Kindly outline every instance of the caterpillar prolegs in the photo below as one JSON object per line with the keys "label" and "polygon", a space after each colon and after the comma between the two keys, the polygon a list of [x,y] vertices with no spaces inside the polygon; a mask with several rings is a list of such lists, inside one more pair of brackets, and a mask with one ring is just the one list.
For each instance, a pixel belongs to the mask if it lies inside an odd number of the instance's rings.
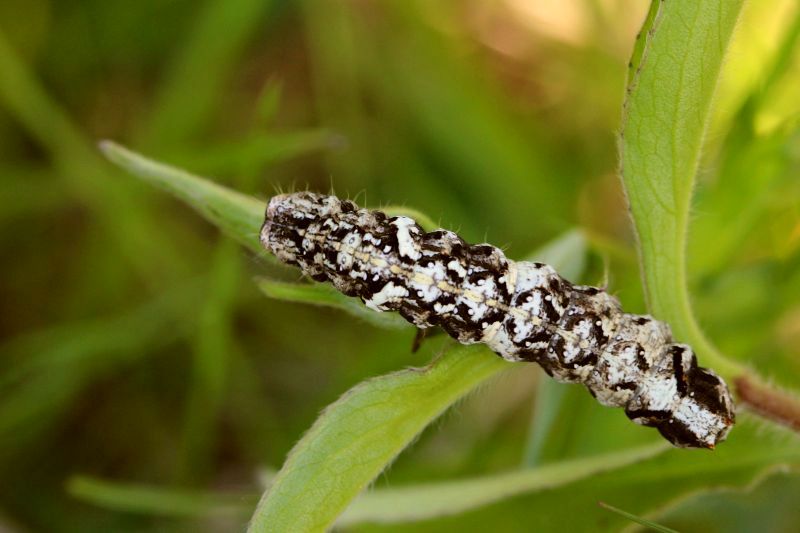
{"label": "caterpillar prolegs", "polygon": [[380,211],[359,209],[352,201],[306,192],[274,196],[269,203],[261,236],[261,243],[283,262],[299,266],[305,274],[319,281],[329,281],[344,294],[361,298],[367,306],[377,311],[396,311],[419,328],[439,326],[461,344],[483,343],[508,361],[534,361],[559,382],[582,383],[603,406],[624,407],[627,417],[639,424],[654,427],[675,446],[712,448],[724,439],[735,419],[733,403],[725,383],[713,371],[699,367],[691,347],[673,342],[669,326],[650,317],[623,313],[617,300],[601,289],[571,284],[546,264],[508,260],[500,249],[487,244],[469,245],[453,232],[442,229],[425,233],[410,217],[389,217]]}

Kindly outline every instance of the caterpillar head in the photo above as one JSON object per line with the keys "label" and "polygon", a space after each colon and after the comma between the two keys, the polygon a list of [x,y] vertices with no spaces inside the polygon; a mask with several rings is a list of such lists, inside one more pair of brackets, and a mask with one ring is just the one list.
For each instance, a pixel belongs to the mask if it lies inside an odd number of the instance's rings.
{"label": "caterpillar head", "polygon": [[334,197],[308,192],[289,194],[280,194],[272,197],[268,203],[265,220],[261,230],[260,237],[262,244],[282,261],[291,264],[298,264],[303,261],[304,253],[308,251],[303,249],[303,237],[307,229],[313,224],[318,224],[340,210],[342,202]]}
{"label": "caterpillar head", "polygon": [[290,194],[279,194],[272,197],[268,203],[264,228],[270,225],[279,225],[302,229],[312,223],[340,211],[343,202],[335,197],[322,195],[310,192],[303,192]]}
{"label": "caterpillar head", "polygon": [[664,437],[677,447],[713,448],[726,437],[735,420],[734,405],[725,382],[711,370],[697,366],[697,359],[689,346],[671,343],[667,348],[663,362],[647,376],[626,408],[626,413],[635,422],[657,428]]}

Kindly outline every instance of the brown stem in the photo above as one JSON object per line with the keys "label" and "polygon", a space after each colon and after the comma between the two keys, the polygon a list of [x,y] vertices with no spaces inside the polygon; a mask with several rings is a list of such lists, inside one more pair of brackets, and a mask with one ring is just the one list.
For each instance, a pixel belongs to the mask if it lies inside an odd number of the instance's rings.
{"label": "brown stem", "polygon": [[800,399],[751,377],[743,375],[733,379],[741,403],[747,406],[762,416],[796,431],[800,431]]}

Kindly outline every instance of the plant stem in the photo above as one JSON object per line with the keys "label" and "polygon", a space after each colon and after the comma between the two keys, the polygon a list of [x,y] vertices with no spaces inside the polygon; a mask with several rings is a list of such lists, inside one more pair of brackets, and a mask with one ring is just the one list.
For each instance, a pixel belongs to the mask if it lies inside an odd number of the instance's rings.
{"label": "plant stem", "polygon": [[734,379],[734,385],[740,404],[749,408],[758,415],[790,428],[796,431],[800,431],[800,399],[779,389],[775,385],[769,384],[756,375],[740,375]]}

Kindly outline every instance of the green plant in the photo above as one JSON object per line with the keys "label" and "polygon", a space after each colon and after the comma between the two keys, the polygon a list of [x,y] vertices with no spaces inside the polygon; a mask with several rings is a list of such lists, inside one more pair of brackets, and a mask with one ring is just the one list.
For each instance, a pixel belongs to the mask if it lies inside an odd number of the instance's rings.
{"label": "green plant", "polygon": [[[741,60],[747,50],[728,51],[744,2],[654,1],[633,53],[619,142],[621,171],[637,235],[646,306],[734,387],[743,410],[729,440],[711,454],[669,449],[619,415],[595,405],[584,391],[543,380],[537,382],[533,418],[527,423],[515,380],[530,377],[531,365],[509,365],[484,350],[428,339],[419,355],[409,353],[413,330],[395,316],[372,313],[324,285],[298,282],[259,247],[257,237],[265,202],[252,196],[258,171],[280,159],[338,145],[330,131],[345,131],[351,150],[323,153],[337,189],[362,190],[422,208],[389,207],[438,227],[424,212],[473,224],[463,230],[475,241],[489,225],[493,240],[524,246],[558,235],[532,257],[552,263],[569,279],[597,283],[599,257],[608,261],[606,278],[629,310],[643,311],[630,250],[623,235],[576,228],[570,208],[588,199],[607,216],[624,210],[599,205],[581,177],[612,168],[610,122],[584,110],[605,105],[619,90],[618,59],[594,48],[560,47],[553,56],[573,62],[582,77],[570,80],[556,69],[536,71],[570,94],[565,102],[589,102],[573,119],[601,124],[595,127],[529,121],[463,62],[464,42],[445,24],[447,8],[427,2],[384,2],[364,25],[351,5],[307,0],[291,8],[285,3],[211,0],[199,11],[155,96],[155,103],[130,136],[141,150],[204,174],[232,176],[227,187],[151,160],[109,142],[101,148],[111,162],[178,197],[226,233],[207,256],[207,233],[185,231],[187,222],[99,158],[83,135],[0,33],[0,101],[52,163],[58,180],[0,183],[3,199],[23,187],[27,201],[8,201],[4,217],[25,215],[25,241],[60,204],[80,206],[98,233],[84,242],[48,238],[45,245],[82,257],[80,283],[70,283],[70,268],[59,269],[59,290],[38,282],[48,307],[70,309],[80,318],[33,332],[1,346],[0,360],[9,364],[0,377],[0,470],[4,476],[2,509],[24,510],[42,529],[141,529],[153,517],[167,517],[159,526],[184,528],[186,519],[250,525],[253,530],[319,530],[335,525],[358,531],[392,530],[585,530],[662,523],[681,530],[708,505],[730,510],[750,501],[748,521],[711,521],[718,527],[768,523],[770,494],[796,495],[796,475],[776,485],[774,471],[800,463],[797,435],[798,400],[761,376],[775,376],[787,390],[800,390],[789,336],[800,287],[796,214],[797,127],[794,90],[792,64],[800,29],[800,10],[792,13],[773,53],[755,56],[765,66],[756,85],[729,80],[717,94],[726,58]],[[245,85],[233,65],[262,20],[295,12],[304,23],[321,129],[277,134],[270,128],[280,99],[301,123],[310,98],[291,81],[288,100],[274,82],[238,108],[222,96]],[[304,428],[308,427],[279,472],[239,491],[222,490],[226,472],[251,472],[254,464],[276,465]],[[276,303],[263,300],[246,280],[244,255],[230,237],[258,256],[256,287]],[[307,331],[313,319],[330,344],[279,333],[295,319]],[[79,462],[66,455],[60,470],[35,458],[59,458],[44,442],[80,448]],[[68,406],[84,432],[79,439],[57,434]],[[245,136],[226,145],[205,136],[227,138],[238,113],[248,117]],[[129,383],[113,396],[103,385],[122,370],[140,380]],[[271,165],[270,180],[303,183],[296,173]],[[61,489],[63,470],[133,480],[127,483],[77,475]],[[109,402],[108,416],[91,422],[98,390]],[[328,315],[298,302],[349,313],[329,328]],[[475,424],[467,429],[445,413],[455,405]],[[590,1],[595,29],[607,29],[599,4]],[[305,412],[294,413],[293,395],[309,398]],[[259,389],[256,366],[270,379],[268,393]],[[52,261],[43,251],[20,270]],[[41,471],[50,472],[50,492],[39,490]],[[157,39],[143,35],[137,41],[157,50]],[[128,309],[87,321],[108,307]],[[84,438],[97,456],[94,462],[84,457]],[[603,31],[590,42],[610,42],[612,32]],[[599,498],[627,511],[600,509]],[[11,176],[28,170],[0,163]],[[285,50],[285,33],[277,31],[276,44]],[[159,295],[133,305],[141,292]],[[331,403],[312,425],[315,408]],[[180,282],[208,263],[199,278]]]}

